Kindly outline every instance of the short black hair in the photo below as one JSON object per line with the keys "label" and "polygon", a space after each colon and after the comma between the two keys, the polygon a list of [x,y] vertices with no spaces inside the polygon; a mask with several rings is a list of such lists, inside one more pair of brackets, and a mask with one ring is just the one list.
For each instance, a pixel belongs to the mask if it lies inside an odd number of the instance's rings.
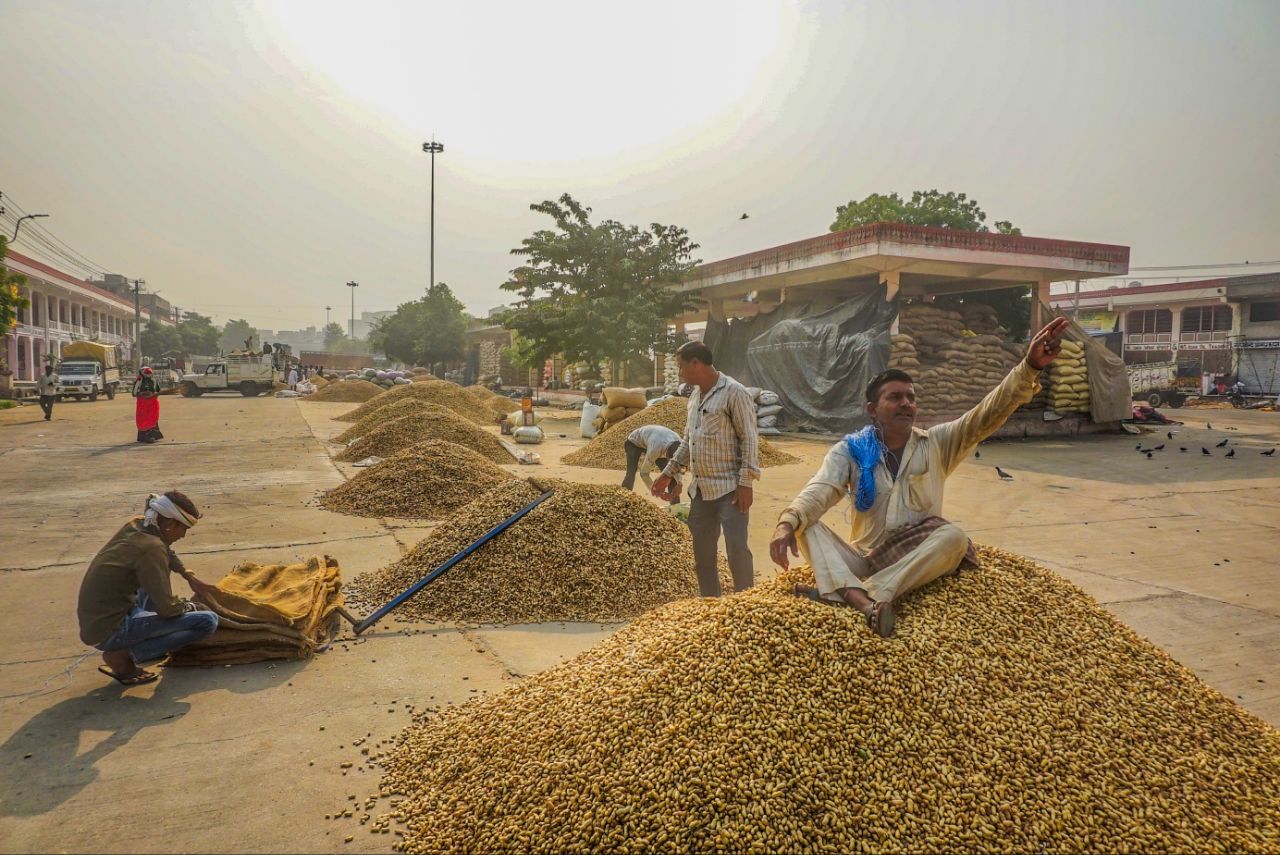
{"label": "short black hair", "polygon": [[713,356],[711,350],[704,343],[696,341],[688,341],[681,345],[676,352],[676,357],[684,361],[696,360],[707,366],[713,366]]}
{"label": "short black hair", "polygon": [[866,387],[865,393],[867,403],[874,403],[878,401],[882,387],[887,383],[896,381],[914,384],[913,380],[908,373],[900,369],[891,368],[881,372],[871,379]]}

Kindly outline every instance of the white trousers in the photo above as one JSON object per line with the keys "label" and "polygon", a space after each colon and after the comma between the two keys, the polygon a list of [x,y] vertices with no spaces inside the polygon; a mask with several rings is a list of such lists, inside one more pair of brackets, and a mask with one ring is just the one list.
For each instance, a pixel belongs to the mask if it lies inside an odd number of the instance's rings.
{"label": "white trousers", "polygon": [[960,527],[950,524],[938,528],[925,539],[922,544],[899,560],[873,575],[867,559],[824,523],[816,522],[797,534],[799,549],[813,570],[821,597],[837,602],[845,602],[838,591],[845,588],[861,589],[874,601],[891,603],[900,596],[956,569],[967,554],[969,538]]}

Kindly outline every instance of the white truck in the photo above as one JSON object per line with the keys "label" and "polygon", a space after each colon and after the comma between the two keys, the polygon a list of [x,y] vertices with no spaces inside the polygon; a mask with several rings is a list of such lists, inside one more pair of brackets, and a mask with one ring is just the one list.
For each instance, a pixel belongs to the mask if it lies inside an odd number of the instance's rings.
{"label": "white truck", "polygon": [[1187,397],[1186,393],[1180,390],[1177,383],[1177,362],[1171,361],[1127,366],[1128,378],[1133,399],[1144,401],[1152,407],[1156,407],[1166,404],[1175,408],[1181,407]]}
{"label": "white truck", "polygon": [[103,393],[109,399],[113,399],[120,385],[119,354],[117,347],[91,341],[77,341],[62,346],[59,364],[56,370],[59,378],[58,393],[60,399],[71,398],[93,402]]}
{"label": "white truck", "polygon": [[250,398],[270,391],[277,376],[271,355],[230,355],[225,357],[209,361],[200,372],[184,374],[179,389],[184,397],[198,397],[206,392],[233,391]]}

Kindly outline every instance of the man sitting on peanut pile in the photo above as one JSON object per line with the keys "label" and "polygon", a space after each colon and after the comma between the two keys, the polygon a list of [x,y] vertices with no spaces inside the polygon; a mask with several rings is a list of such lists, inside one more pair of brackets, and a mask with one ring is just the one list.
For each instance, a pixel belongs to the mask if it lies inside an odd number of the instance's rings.
{"label": "man sitting on peanut pile", "polygon": [[[980,403],[960,418],[925,430],[913,427],[917,411],[915,392],[910,376],[896,368],[881,373],[868,384],[866,411],[872,423],[833,446],[816,474],[782,514],[769,547],[772,560],[783,568],[789,567],[788,553],[805,556],[815,574],[817,588],[797,584],[794,593],[817,601],[856,608],[865,615],[869,627],[884,638],[893,634],[895,619],[892,603],[900,596],[966,564],[976,565],[976,552],[964,531],[941,517],[945,479],[978,444],[999,428],[1017,408],[1030,400],[1038,389],[1037,375],[1057,357],[1067,321],[1061,317],[1047,324],[1032,340],[1026,357]],[[819,520],[847,494],[853,505],[851,545]]]}
{"label": "man sitting on peanut pile", "polygon": [[78,613],[81,641],[102,651],[106,666],[98,669],[126,687],[155,681],[159,675],[141,668],[140,663],[161,659],[171,651],[204,638],[217,629],[218,615],[172,594],[170,572],[182,574],[196,594],[214,588],[188,572],[171,548],[201,517],[194,503],[184,494],[172,490],[162,495],[151,494],[146,503],[143,517],[129,520],[93,558],[79,591]]}

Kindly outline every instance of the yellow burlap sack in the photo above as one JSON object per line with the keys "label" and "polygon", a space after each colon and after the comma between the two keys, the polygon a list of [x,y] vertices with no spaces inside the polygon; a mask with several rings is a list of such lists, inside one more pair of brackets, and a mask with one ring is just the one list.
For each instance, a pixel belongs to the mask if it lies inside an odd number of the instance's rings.
{"label": "yellow burlap sack", "polygon": [[181,666],[212,664],[240,664],[271,659],[301,659],[309,657],[333,639],[339,628],[339,617],[335,611],[344,603],[338,562],[327,556],[314,556],[304,563],[285,565],[261,565],[248,562],[237,566],[217,584],[214,592],[199,599],[219,616],[219,627],[211,636],[174,652],[167,664]]}
{"label": "yellow burlap sack", "polygon": [[613,424],[621,421],[628,416],[628,412],[627,408],[620,406],[607,406],[601,412],[601,414],[608,424]]}
{"label": "yellow burlap sack", "polygon": [[607,387],[603,391],[603,400],[606,408],[642,408],[646,406],[645,392],[643,388]]}

